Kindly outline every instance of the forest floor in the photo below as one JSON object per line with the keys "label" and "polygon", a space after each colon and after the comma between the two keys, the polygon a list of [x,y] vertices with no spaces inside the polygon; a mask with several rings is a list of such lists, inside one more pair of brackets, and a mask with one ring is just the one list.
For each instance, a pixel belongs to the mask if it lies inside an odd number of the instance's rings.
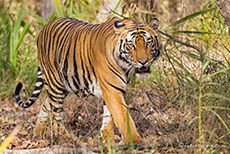
{"label": "forest floor", "polygon": [[[36,120],[36,116],[39,112],[41,105],[45,98],[45,93],[42,93],[36,103],[31,107],[27,109],[22,109],[12,100],[4,99],[1,103],[0,114],[1,112],[0,127],[0,136],[3,140],[13,131],[16,126],[21,126],[19,131],[10,144],[7,149],[16,150],[44,148],[51,148],[57,146],[74,149],[85,148],[89,151],[96,153],[143,153],[147,152],[152,153],[194,153],[198,152],[198,147],[195,140],[194,131],[193,127],[186,127],[189,125],[183,119],[187,116],[186,119],[191,119],[194,115],[186,115],[186,113],[178,112],[177,108],[172,106],[165,108],[168,104],[162,100],[157,101],[150,92],[143,87],[139,88],[140,89],[134,87],[129,90],[126,100],[130,101],[130,112],[136,125],[138,131],[145,141],[145,144],[127,145],[122,144],[119,131],[115,127],[116,143],[105,142],[101,144],[99,132],[101,126],[103,114],[103,105],[102,101],[94,97],[84,98],[80,98],[74,95],[69,95],[64,104],[64,120],[65,126],[71,135],[75,137],[76,140],[62,140],[56,143],[54,137],[53,139],[49,121],[46,136],[41,140],[33,138],[33,131]],[[218,148],[226,149],[225,145],[218,145]]]}

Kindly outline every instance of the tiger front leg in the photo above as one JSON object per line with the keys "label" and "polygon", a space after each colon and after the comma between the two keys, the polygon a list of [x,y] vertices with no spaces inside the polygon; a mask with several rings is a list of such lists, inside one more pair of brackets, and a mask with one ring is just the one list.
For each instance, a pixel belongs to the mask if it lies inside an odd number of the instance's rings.
{"label": "tiger front leg", "polygon": [[104,141],[110,139],[115,140],[114,133],[114,125],[115,125],[113,120],[112,117],[112,116],[108,110],[107,106],[104,103],[103,110],[103,117],[102,126],[100,132],[101,130],[101,136],[103,140]]}
{"label": "tiger front leg", "polygon": [[[142,140],[136,129],[135,125],[129,113],[122,93],[116,90],[110,90],[112,91],[105,92],[103,94],[104,99],[110,113],[111,113],[113,120],[118,128],[121,134],[124,143],[130,143],[130,141],[131,139],[133,143],[138,143],[142,142]],[[112,95],[111,93],[112,92]],[[112,96],[114,97],[111,97]]]}

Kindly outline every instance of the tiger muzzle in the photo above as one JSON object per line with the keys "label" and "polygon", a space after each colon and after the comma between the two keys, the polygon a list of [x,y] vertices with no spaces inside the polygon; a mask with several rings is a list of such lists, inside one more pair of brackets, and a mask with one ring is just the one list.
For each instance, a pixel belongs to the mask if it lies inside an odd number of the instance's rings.
{"label": "tiger muzzle", "polygon": [[143,65],[142,66],[138,68],[135,68],[136,73],[150,73],[150,65],[146,64],[148,63],[148,60],[146,59],[144,60],[138,60],[139,64]]}
{"label": "tiger muzzle", "polygon": [[139,68],[135,68],[136,73],[140,73],[138,74],[145,73],[150,73],[150,66],[148,67],[142,66],[144,67]]}

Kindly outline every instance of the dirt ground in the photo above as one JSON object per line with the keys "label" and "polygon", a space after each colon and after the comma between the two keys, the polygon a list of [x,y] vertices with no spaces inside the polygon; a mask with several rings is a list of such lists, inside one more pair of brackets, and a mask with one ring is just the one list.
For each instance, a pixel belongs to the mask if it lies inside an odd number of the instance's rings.
{"label": "dirt ground", "polygon": [[113,153],[142,153],[146,152],[155,153],[180,153],[195,152],[199,149],[193,144],[191,149],[191,144],[195,138],[193,129],[188,127],[186,120],[183,120],[186,115],[187,120],[193,116],[192,114],[188,115],[186,113],[178,112],[176,107],[171,106],[166,108],[167,104],[165,98],[156,97],[156,95],[143,86],[138,88],[134,86],[127,92],[126,99],[129,104],[131,114],[137,127],[137,130],[144,139],[146,143],[132,146],[122,144],[120,134],[117,128],[115,128],[116,139],[115,143],[108,143],[100,144],[102,143],[99,137],[99,131],[101,126],[103,114],[103,105],[102,101],[94,97],[84,98],[80,98],[74,95],[70,95],[66,98],[64,110],[64,120],[65,126],[71,135],[77,139],[75,140],[62,140],[57,143],[53,137],[51,132],[50,123],[47,124],[47,133],[43,140],[33,138],[33,131],[36,120],[36,116],[39,112],[41,105],[45,98],[45,93],[42,93],[38,100],[32,107],[25,109],[20,108],[13,99],[11,100],[5,99],[1,101],[0,115],[0,144],[13,130],[17,125],[22,127],[8,147],[8,149],[14,150],[33,149],[51,147],[58,145],[62,147],[69,148],[78,149],[86,146],[88,150],[97,153],[108,153],[111,149]]}

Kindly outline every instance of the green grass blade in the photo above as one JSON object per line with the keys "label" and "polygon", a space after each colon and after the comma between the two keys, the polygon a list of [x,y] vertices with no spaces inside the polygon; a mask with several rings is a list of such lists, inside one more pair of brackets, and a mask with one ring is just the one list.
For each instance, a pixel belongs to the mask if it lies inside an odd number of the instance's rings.
{"label": "green grass blade", "polygon": [[204,71],[210,63],[211,61],[212,60],[207,60],[203,66],[202,68],[202,72],[204,72]]}
{"label": "green grass blade", "polygon": [[218,71],[206,76],[206,77],[203,78],[203,81],[207,80],[207,78],[212,77],[221,73],[228,71],[230,71],[230,66],[224,69],[222,69]]}
{"label": "green grass blade", "polygon": [[25,0],[22,6],[19,11],[16,21],[15,20],[14,25],[15,26],[11,27],[10,46],[10,54],[9,61],[11,65],[13,70],[12,70],[14,75],[17,74],[17,54],[18,56],[17,50],[17,46],[20,46],[16,44],[18,44],[19,35],[19,31],[21,24],[21,18],[24,7],[26,3],[26,0]]}
{"label": "green grass blade", "polygon": [[[153,64],[151,68],[150,66],[151,72],[151,73],[156,81],[158,85],[161,85],[161,83],[159,79],[156,71],[155,72],[155,68],[154,70],[155,66]],[[153,67],[154,67],[154,68],[153,68]]]}
{"label": "green grass blade", "polygon": [[41,26],[44,27],[48,22],[44,19],[36,14],[31,12],[25,11],[24,13],[36,19]]}
{"label": "green grass blade", "polygon": [[65,15],[63,7],[62,8],[61,0],[53,0],[56,11],[58,15],[58,17],[65,17]]}
{"label": "green grass blade", "polygon": [[209,108],[204,108],[214,113],[219,119],[225,127],[227,130],[229,134],[230,132],[230,130],[227,125],[224,121],[219,114],[218,114],[213,110]]}
{"label": "green grass blade", "polygon": [[111,15],[110,17],[112,17],[116,15],[115,12],[117,13],[118,12],[118,8],[119,10],[122,2],[122,0],[119,0],[119,1],[113,11],[114,11]]}
{"label": "green grass blade", "polygon": [[201,60],[200,56],[191,52],[179,51],[183,54],[185,54],[192,58],[196,60],[200,60],[199,61]]}
{"label": "green grass blade", "polygon": [[207,97],[212,97],[217,98],[230,102],[230,98],[227,97],[220,94],[214,93],[206,93],[202,95],[202,98]]}
{"label": "green grass blade", "polygon": [[13,35],[18,35],[19,29],[21,25],[21,18],[24,7],[26,3],[26,0],[25,0],[18,14],[16,21],[15,20],[14,26]]}
{"label": "green grass blade", "polygon": [[70,5],[68,16],[72,18],[73,16],[73,0],[71,0]]}
{"label": "green grass blade", "polygon": [[27,32],[29,31],[29,26],[30,28],[31,23],[27,22],[24,27],[22,33],[20,34],[16,47],[16,51],[23,40],[24,37]]}
{"label": "green grass blade", "polygon": [[230,110],[230,108],[226,107],[212,106],[207,106],[202,108],[204,108],[204,109],[208,108],[209,109],[217,109],[226,110]]}
{"label": "green grass blade", "polygon": [[175,22],[168,26],[175,26],[179,24],[192,19],[200,15],[211,11],[215,9],[215,6],[214,8],[206,9],[195,13],[187,16]]}
{"label": "green grass blade", "polygon": [[[224,58],[227,64],[230,66],[230,62],[229,61],[222,50],[221,51],[222,55]],[[222,45],[226,50],[227,51],[230,53],[230,50],[222,43],[221,42]]]}

